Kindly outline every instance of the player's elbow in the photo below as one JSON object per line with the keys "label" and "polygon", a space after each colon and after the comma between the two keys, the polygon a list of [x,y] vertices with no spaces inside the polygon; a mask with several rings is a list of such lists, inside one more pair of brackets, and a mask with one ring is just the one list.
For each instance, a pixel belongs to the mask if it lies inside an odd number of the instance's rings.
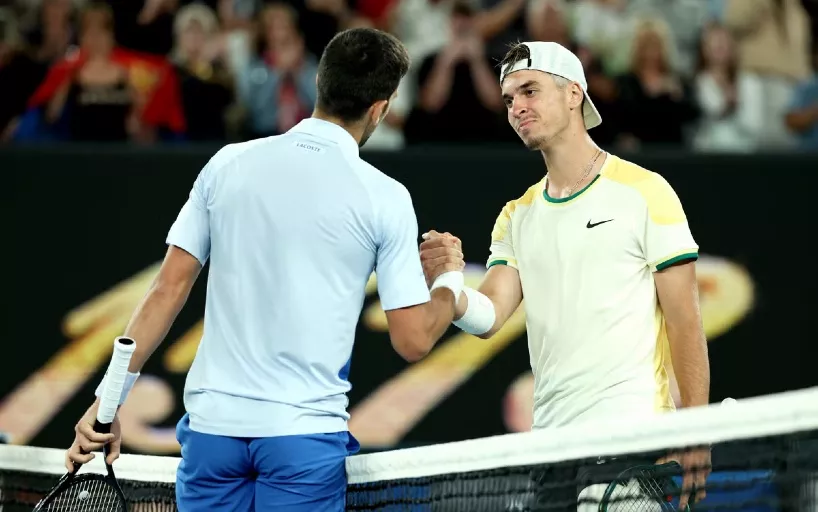
{"label": "player's elbow", "polygon": [[418,330],[419,331],[404,333],[390,333],[392,345],[395,350],[402,358],[411,363],[416,362],[422,359],[430,352],[434,345],[433,339],[427,334]]}

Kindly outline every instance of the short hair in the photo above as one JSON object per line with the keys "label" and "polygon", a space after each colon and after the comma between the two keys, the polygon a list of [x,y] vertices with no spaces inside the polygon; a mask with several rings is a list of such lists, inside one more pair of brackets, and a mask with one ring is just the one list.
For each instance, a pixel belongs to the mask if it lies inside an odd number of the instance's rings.
{"label": "short hair", "polygon": [[326,46],[319,62],[316,107],[325,114],[349,123],[360,120],[374,103],[378,101],[389,100],[408,71],[410,63],[409,55],[404,45],[395,37],[385,32],[370,28],[353,28],[338,33]]}
{"label": "short hair", "polygon": [[531,60],[530,48],[525,44],[521,42],[517,42],[511,46],[503,58],[500,63],[501,69],[507,65],[511,65],[522,60],[529,61]]}
{"label": "short hair", "polygon": [[[526,44],[519,42],[512,45],[511,49],[504,56],[500,64],[501,68],[507,65],[511,65],[522,60],[528,60],[531,58],[530,49]],[[559,89],[563,89],[570,85],[571,81],[565,77],[551,73],[546,73],[551,77]]]}

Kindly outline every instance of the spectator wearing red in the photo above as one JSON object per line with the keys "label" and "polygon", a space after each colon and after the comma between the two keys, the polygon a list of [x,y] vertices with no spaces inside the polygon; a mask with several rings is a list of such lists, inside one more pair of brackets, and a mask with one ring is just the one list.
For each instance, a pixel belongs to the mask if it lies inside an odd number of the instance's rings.
{"label": "spectator wearing red", "polygon": [[176,133],[184,133],[185,125],[177,79],[167,59],[130,51],[116,46],[113,30],[113,19],[111,9],[105,4],[91,4],[80,14],[80,49],[56,63],[50,70],[44,81],[29,100],[29,107],[42,112],[46,125],[68,131],[61,131],[62,137],[78,140],[125,140],[129,138],[150,140],[157,129],[166,129]]}

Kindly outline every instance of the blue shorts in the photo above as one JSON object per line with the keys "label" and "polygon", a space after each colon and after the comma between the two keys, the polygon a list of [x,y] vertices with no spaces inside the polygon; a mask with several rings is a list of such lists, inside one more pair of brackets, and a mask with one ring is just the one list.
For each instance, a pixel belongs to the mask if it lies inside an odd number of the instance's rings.
{"label": "blue shorts", "polygon": [[205,434],[191,431],[187,413],[176,426],[177,438],[182,448],[182,458],[177,471],[176,488],[177,507],[180,512],[259,512],[264,511],[287,512],[344,512],[347,482],[345,458],[358,451],[359,445],[352,435],[347,432],[262,438],[237,438]]}

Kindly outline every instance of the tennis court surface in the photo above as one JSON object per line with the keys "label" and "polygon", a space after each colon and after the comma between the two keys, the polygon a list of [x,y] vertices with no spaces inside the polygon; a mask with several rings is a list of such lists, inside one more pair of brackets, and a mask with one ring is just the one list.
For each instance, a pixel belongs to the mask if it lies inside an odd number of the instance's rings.
{"label": "tennis court surface", "polygon": [[[508,511],[561,511],[565,510],[623,512],[673,510],[678,499],[679,473],[668,475],[659,485],[634,478],[616,479],[623,469],[653,461],[671,452],[704,445],[712,446],[712,471],[707,484],[707,497],[694,510],[818,512],[818,388],[741,401],[732,405],[681,411],[645,423],[626,418],[616,423],[571,427],[355,456],[348,460],[349,487],[347,510],[365,511],[503,512]],[[0,446],[0,512],[29,511],[64,472],[62,450],[17,446]],[[176,510],[174,499],[176,457],[123,455],[114,466],[133,512],[163,512]],[[81,471],[104,472],[100,456]]]}

